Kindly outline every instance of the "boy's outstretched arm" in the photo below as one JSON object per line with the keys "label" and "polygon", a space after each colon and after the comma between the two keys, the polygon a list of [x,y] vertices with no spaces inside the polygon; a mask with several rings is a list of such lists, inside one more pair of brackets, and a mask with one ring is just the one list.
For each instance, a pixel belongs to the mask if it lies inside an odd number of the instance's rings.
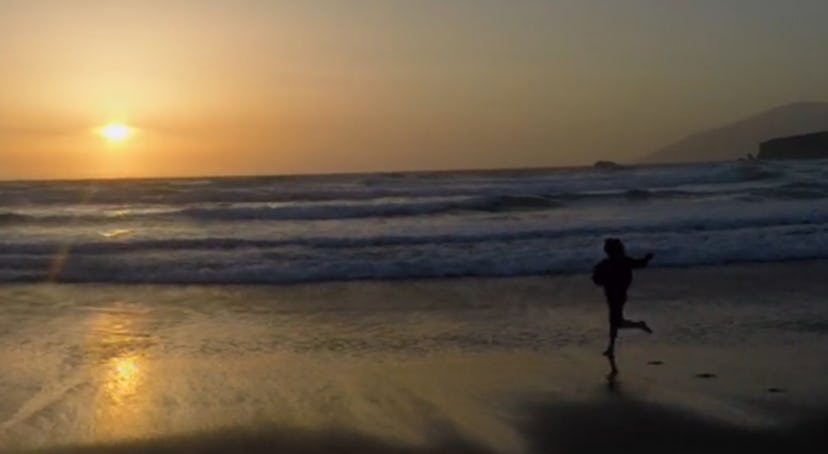
{"label": "boy's outstretched arm", "polygon": [[643,258],[638,259],[630,258],[630,262],[633,268],[643,268],[647,266],[652,259],[653,257],[653,253],[649,253]]}

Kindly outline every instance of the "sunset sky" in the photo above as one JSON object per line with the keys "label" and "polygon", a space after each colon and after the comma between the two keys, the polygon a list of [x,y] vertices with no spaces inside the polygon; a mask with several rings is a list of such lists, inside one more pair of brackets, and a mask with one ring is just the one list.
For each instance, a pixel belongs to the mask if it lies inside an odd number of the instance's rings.
{"label": "sunset sky", "polygon": [[[588,164],[597,159],[629,160],[701,128],[713,126],[792,101],[828,101],[828,0],[709,0],[553,0],[539,1],[441,0],[162,1],[0,0],[0,179],[290,173],[510,167]],[[132,128],[121,142],[102,137],[99,130],[112,122]]]}

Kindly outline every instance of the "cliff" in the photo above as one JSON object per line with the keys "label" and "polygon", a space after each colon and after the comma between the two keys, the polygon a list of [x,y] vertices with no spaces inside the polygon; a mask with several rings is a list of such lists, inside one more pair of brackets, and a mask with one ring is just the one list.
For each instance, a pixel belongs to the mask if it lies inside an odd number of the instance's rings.
{"label": "cliff", "polygon": [[771,139],[760,144],[758,157],[761,159],[828,159],[828,131],[785,137]]}

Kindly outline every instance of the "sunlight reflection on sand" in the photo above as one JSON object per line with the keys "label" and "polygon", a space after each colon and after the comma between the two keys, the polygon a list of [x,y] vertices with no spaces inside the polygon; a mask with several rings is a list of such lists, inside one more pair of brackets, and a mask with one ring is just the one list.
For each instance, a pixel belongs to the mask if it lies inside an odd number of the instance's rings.
{"label": "sunlight reflection on sand", "polygon": [[139,389],[142,377],[142,367],[138,366],[139,357],[135,355],[113,358],[107,368],[107,376],[104,381],[106,392],[114,406],[127,405],[133,396],[135,396]]}
{"label": "sunlight reflection on sand", "polygon": [[145,312],[122,304],[116,304],[110,308],[97,312],[90,321],[87,348],[90,359],[99,365],[92,369],[94,376],[91,381],[97,385],[94,404],[94,417],[90,427],[95,436],[108,439],[126,437],[139,433],[150,424],[148,399],[152,391],[146,385],[148,373],[148,363],[145,359],[150,342],[148,336],[141,330],[147,319]]}
{"label": "sunlight reflection on sand", "polygon": [[[610,384],[604,378],[612,368],[601,355],[606,309],[584,276],[436,281],[316,284],[308,286],[183,286],[23,285],[0,288],[4,309],[0,358],[6,358],[0,380],[0,453],[52,448],[56,452],[233,452],[248,446],[269,452],[324,452],[339,432],[365,449],[350,452],[388,452],[387,444],[406,447],[395,452],[425,452],[445,439],[470,441],[497,452],[539,452],[607,452],[611,447],[583,433],[620,434],[643,427],[649,452],[671,452],[670,439],[698,431],[701,440],[714,444],[720,435],[739,444],[754,432],[765,440],[791,442],[814,433],[804,425],[801,432],[785,432],[786,428],[821,417],[828,401],[825,388],[826,362],[824,280],[828,264],[800,264],[681,270],[652,270],[634,307],[660,327],[654,336],[625,335],[617,360],[618,375]],[[701,372],[716,373],[716,379],[696,379]],[[787,285],[758,286],[779,278]],[[580,449],[559,450],[559,442]],[[786,301],[785,312],[776,310],[779,301]]]}

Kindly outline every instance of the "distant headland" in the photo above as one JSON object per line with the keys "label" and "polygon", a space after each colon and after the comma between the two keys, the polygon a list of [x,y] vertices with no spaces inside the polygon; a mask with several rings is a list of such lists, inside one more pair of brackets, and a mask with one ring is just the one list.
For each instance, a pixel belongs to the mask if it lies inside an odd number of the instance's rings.
{"label": "distant headland", "polygon": [[777,138],[772,139],[762,142],[759,146],[758,159],[828,159],[828,131],[821,131],[821,132]]}
{"label": "distant headland", "polygon": [[822,131],[828,131],[828,102],[805,102],[784,105],[720,127],[698,132],[643,157],[640,161],[648,163],[669,163],[734,160],[755,155],[761,144],[768,144],[763,147],[769,151],[760,152],[758,158],[783,159],[776,156],[786,156],[784,159],[808,157],[828,157],[825,146],[818,152],[819,140],[825,140]]}

